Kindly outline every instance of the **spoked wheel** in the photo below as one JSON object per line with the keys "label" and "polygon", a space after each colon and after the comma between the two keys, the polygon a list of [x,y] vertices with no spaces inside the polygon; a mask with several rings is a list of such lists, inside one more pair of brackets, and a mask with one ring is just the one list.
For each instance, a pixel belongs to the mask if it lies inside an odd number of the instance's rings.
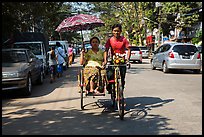
{"label": "spoked wheel", "polygon": [[117,90],[116,95],[117,93],[116,97],[117,95],[117,104],[119,115],[121,120],[123,120],[124,116],[124,99],[122,86],[121,79],[117,79]]}
{"label": "spoked wheel", "polygon": [[80,85],[80,90],[81,104],[81,109],[83,110],[84,109],[83,102],[83,83],[84,85],[83,76],[83,70],[81,70],[80,73],[79,77],[80,81],[79,85],[80,83],[79,87]]}
{"label": "spoked wheel", "polygon": [[115,89],[114,84],[115,83],[111,84],[111,94],[112,106],[114,109],[116,101]]}

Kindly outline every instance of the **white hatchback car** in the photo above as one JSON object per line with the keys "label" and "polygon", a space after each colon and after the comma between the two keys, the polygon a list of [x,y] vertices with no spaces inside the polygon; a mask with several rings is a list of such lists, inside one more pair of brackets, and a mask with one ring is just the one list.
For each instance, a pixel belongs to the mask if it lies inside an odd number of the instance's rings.
{"label": "white hatchback car", "polygon": [[149,52],[148,48],[145,46],[140,46],[142,47],[138,47],[141,49],[142,53],[142,57],[144,58],[148,58]]}
{"label": "white hatchback car", "polygon": [[169,42],[171,43],[166,43],[162,45],[154,52],[152,57],[150,61],[152,69],[161,68],[165,74],[166,73],[169,72],[170,69],[178,69],[193,70],[195,74],[196,73],[200,73],[201,69],[201,56],[198,50],[195,45],[189,43],[185,43]]}
{"label": "white hatchback car", "polygon": [[[137,60],[138,63],[142,63],[142,52],[139,47],[135,46],[130,46],[131,54],[130,61],[136,62]],[[126,51],[126,56],[127,54],[127,49]]]}

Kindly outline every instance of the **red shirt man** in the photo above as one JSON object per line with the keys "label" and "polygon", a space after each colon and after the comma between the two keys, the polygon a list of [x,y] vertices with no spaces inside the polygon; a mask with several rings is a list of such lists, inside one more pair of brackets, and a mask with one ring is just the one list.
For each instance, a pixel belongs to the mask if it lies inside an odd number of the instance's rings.
{"label": "red shirt man", "polygon": [[[105,53],[104,55],[106,60],[105,61],[106,64],[107,60],[107,56],[109,48],[110,46],[111,48],[111,52],[113,56],[115,53],[119,53],[124,54],[127,47],[128,50],[127,55],[127,63],[129,63],[129,60],[131,53],[129,46],[129,42],[128,41],[125,37],[120,35],[122,31],[122,27],[121,24],[114,24],[112,27],[112,32],[113,36],[107,40],[106,44],[105,45]],[[120,68],[121,80],[122,84],[122,88],[124,89],[125,83],[126,67],[127,66],[121,66]]]}
{"label": "red shirt man", "polygon": [[122,36],[118,38],[115,38],[114,36],[110,38],[109,38],[105,45],[105,48],[109,49],[110,46],[111,48],[111,52],[113,56],[115,53],[125,54],[125,49],[129,47],[129,43],[127,39],[123,36]]}

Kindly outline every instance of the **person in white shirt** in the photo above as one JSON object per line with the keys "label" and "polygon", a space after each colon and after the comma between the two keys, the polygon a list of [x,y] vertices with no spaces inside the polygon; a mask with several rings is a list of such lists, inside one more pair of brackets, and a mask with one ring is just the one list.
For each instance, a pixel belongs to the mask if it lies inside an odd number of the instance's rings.
{"label": "person in white shirt", "polygon": [[58,77],[62,76],[63,72],[63,64],[65,61],[64,57],[65,59],[66,57],[66,55],[64,51],[61,46],[63,46],[59,43],[61,42],[56,42],[56,46],[57,46],[55,50],[57,54],[56,53],[57,57],[57,64],[58,64],[57,68],[58,72],[57,70],[58,74]]}

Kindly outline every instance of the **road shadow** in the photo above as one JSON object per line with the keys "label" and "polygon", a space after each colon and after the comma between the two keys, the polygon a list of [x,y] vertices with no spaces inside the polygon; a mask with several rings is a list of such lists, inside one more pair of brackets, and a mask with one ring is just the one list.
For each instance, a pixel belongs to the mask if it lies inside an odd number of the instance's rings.
{"label": "road shadow", "polygon": [[[117,112],[106,112],[102,111],[101,113],[94,112],[94,110],[90,111],[85,110],[81,110],[78,108],[71,107],[63,108],[65,110],[48,110],[26,109],[18,110],[14,112],[9,112],[3,115],[2,116],[2,135],[158,135],[162,133],[170,135],[180,135],[174,128],[168,128],[170,119],[161,115],[153,115],[155,114],[148,115],[146,108],[160,107],[164,104],[173,101],[172,99],[167,100],[163,100],[158,98],[150,97],[138,97],[134,98],[127,98],[126,101],[128,105],[127,111],[132,111],[131,109],[139,109],[146,111],[145,116],[137,120],[134,116],[129,117],[125,117],[122,122],[116,115],[118,115]],[[104,103],[103,107],[104,106],[108,105],[109,100],[106,99],[97,101],[99,104],[99,106]],[[153,105],[161,102],[162,105],[155,106]],[[140,107],[134,106],[141,103]],[[150,105],[151,107],[147,106]]]}
{"label": "road shadow", "polygon": [[140,63],[136,61],[137,62],[130,61],[131,64],[142,64],[140,65],[145,64],[150,64],[150,63],[145,61],[144,63],[144,61],[141,63]]}
{"label": "road shadow", "polygon": [[[191,74],[198,75],[202,74],[202,70],[201,72],[197,74],[192,71],[193,70],[188,70],[176,69],[172,69],[167,73],[164,74]],[[157,69],[153,71],[161,71],[162,73],[162,69],[157,68]]]}
{"label": "road shadow", "polygon": [[138,74],[142,72],[143,71],[152,71],[151,68],[139,67],[132,67],[129,69],[127,69],[127,73],[132,74]]}
{"label": "road shadow", "polygon": [[131,117],[135,119],[139,119],[143,118],[148,114],[147,111],[157,107],[162,107],[164,104],[174,101],[174,99],[168,99],[162,100],[161,98],[155,97],[127,97],[129,98],[125,98],[125,101],[127,105],[126,106],[125,110],[127,111],[126,114],[130,113]]}
{"label": "road shadow", "polygon": [[[125,110],[125,116],[126,114],[128,118],[139,119],[146,118],[144,117],[148,115],[147,111],[157,107],[161,107],[165,104],[174,101],[174,99],[168,99],[162,100],[161,98],[155,97],[127,97],[129,98],[125,98],[125,105],[126,103]],[[87,106],[92,104],[93,105],[94,103],[98,105],[96,106],[104,107],[103,113],[104,112],[115,112],[117,109],[117,107],[113,108],[111,105],[111,99],[98,99],[96,102],[87,104],[85,105]]]}

